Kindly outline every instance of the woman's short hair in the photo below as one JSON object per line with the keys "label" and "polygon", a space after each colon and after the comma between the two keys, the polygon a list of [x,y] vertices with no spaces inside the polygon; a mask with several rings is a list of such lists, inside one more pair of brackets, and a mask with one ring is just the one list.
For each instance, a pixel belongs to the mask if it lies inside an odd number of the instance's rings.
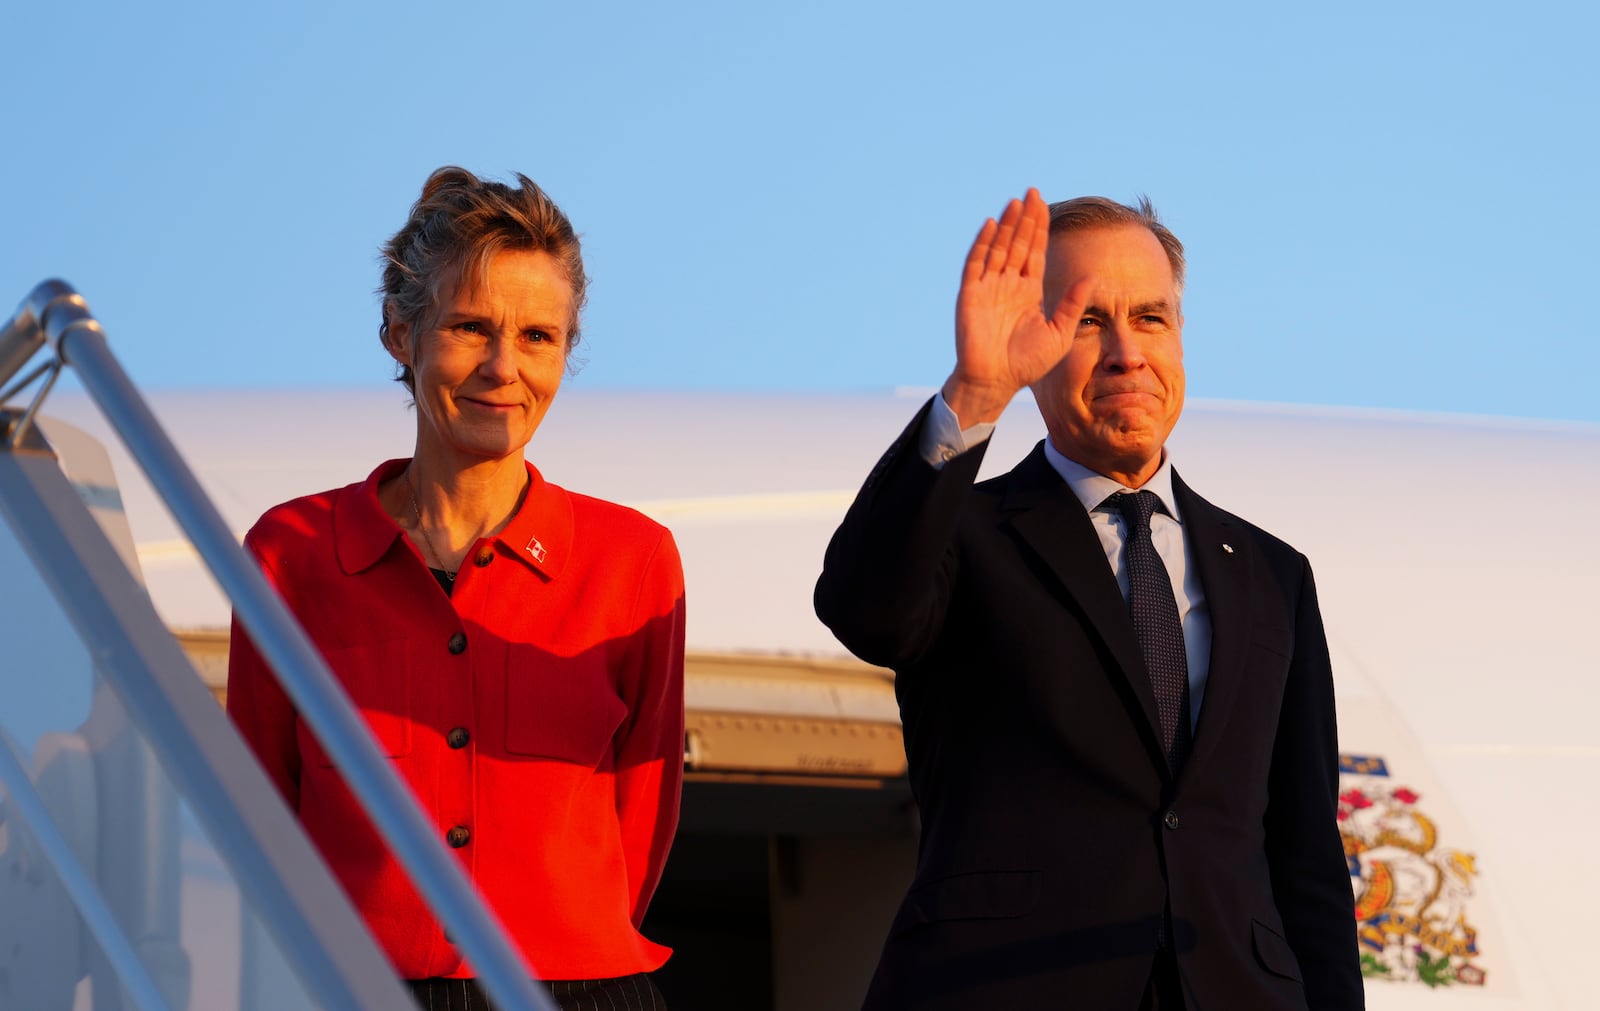
{"label": "woman's short hair", "polygon": [[[441,284],[447,282],[476,283],[496,253],[508,249],[546,252],[557,262],[571,285],[573,313],[566,342],[567,356],[580,341],[580,315],[586,299],[587,282],[579,240],[567,216],[537,184],[518,172],[516,186],[480,179],[465,169],[448,165],[431,173],[405,224],[382,249],[384,268],[379,293],[383,299],[379,338],[388,347],[391,324],[407,323],[414,337],[432,324],[432,315],[438,307]],[[397,380],[415,394],[413,370],[402,364]]]}
{"label": "woman's short hair", "polygon": [[1185,257],[1183,244],[1159,219],[1149,199],[1141,194],[1137,206],[1130,206],[1101,196],[1088,196],[1057,202],[1050,205],[1049,234],[1054,235],[1074,231],[1129,225],[1144,227],[1156,236],[1166,253],[1172,272],[1176,291],[1181,295],[1185,278]]}

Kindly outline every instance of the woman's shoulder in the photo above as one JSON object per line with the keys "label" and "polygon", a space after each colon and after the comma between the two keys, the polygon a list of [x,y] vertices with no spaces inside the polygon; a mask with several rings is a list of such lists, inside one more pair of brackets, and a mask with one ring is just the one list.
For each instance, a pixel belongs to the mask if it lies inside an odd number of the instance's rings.
{"label": "woman's shoulder", "polygon": [[579,529],[590,528],[602,529],[612,536],[623,536],[651,542],[659,541],[663,536],[670,537],[668,529],[660,523],[634,508],[608,500],[563,489],[559,489],[570,501],[575,527]]}
{"label": "woman's shoulder", "polygon": [[581,564],[597,566],[609,574],[609,579],[631,587],[639,606],[655,609],[681,606],[684,580],[681,557],[673,535],[667,527],[637,509],[616,502],[572,492],[564,492],[571,504],[573,558]]}
{"label": "woman's shoulder", "polygon": [[559,509],[570,517],[570,549],[574,557],[585,557],[592,561],[604,557],[617,571],[630,570],[636,565],[646,570],[682,570],[677,547],[669,528],[635,508],[605,499],[572,491],[546,482],[542,496],[545,506],[561,500],[565,505]]}
{"label": "woman's shoulder", "polygon": [[244,546],[278,580],[297,579],[306,572],[321,568],[314,561],[331,541],[333,504],[343,489],[333,489],[296,498],[271,507],[256,522],[245,535]]}
{"label": "woman's shoulder", "polygon": [[346,488],[332,489],[298,497],[273,506],[263,513],[246,537],[253,542],[276,539],[286,535],[300,537],[330,527],[335,501]]}
{"label": "woman's shoulder", "polygon": [[365,479],[340,487],[300,496],[271,507],[257,520],[246,536],[246,543],[258,553],[293,550],[331,541],[338,529],[351,534],[373,522],[381,511],[376,501],[375,486],[382,473],[391,464],[385,463]]}

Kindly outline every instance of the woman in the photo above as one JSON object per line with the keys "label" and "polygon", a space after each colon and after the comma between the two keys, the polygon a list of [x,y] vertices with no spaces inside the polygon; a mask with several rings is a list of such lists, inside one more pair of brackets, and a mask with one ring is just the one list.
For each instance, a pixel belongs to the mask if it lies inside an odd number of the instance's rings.
{"label": "woman", "polygon": [[[430,176],[406,226],[385,246],[381,337],[415,403],[414,456],[381,464],[364,482],[276,506],[257,523],[245,541],[324,656],[529,963],[566,1007],[663,1008],[648,976],[671,952],[638,933],[675,830],[682,769],[683,585],[676,548],[667,530],[630,509],[562,490],[544,479],[522,454],[549,407],[577,342],[586,282],[578,240],[563,212],[526,176],[513,188],[446,167]],[[244,634],[235,627],[227,709],[423,1007],[487,1007],[461,960]]]}

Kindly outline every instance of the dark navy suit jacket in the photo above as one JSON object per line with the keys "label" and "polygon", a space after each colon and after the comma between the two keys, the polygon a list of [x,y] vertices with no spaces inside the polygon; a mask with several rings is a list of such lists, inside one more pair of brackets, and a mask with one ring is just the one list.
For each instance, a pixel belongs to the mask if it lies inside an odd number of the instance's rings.
{"label": "dark navy suit jacket", "polygon": [[1334,699],[1329,657],[1308,562],[1290,546],[1200,498],[1174,474],[1174,493],[1209,606],[1213,640],[1208,682],[1190,756],[1175,780],[1161,754],[1156,704],[1127,609],[1088,515],[1039,449],[1002,477],[974,485],[983,449],[966,452],[936,471],[917,452],[926,407],[875,468],[831,542],[815,597],[818,616],[862,659],[895,669],[911,780],[923,821],[916,878],[890,930],[866,1003],[868,1009],[1136,1009],[1153,966],[1164,910],[1170,902],[1174,948],[1191,1010],[1353,1009],[1363,1007],[1351,886],[1335,819],[1338,774]]}

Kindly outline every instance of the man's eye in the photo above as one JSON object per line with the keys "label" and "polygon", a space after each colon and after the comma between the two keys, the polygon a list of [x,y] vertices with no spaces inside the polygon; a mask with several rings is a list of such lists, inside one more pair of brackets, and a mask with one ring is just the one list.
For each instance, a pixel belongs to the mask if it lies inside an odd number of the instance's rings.
{"label": "man's eye", "polygon": [[469,334],[476,334],[481,332],[481,326],[478,322],[468,321],[457,325],[456,329]]}
{"label": "man's eye", "polygon": [[532,330],[525,333],[525,338],[531,343],[536,343],[549,342],[553,340],[550,334],[544,331],[536,330]]}

